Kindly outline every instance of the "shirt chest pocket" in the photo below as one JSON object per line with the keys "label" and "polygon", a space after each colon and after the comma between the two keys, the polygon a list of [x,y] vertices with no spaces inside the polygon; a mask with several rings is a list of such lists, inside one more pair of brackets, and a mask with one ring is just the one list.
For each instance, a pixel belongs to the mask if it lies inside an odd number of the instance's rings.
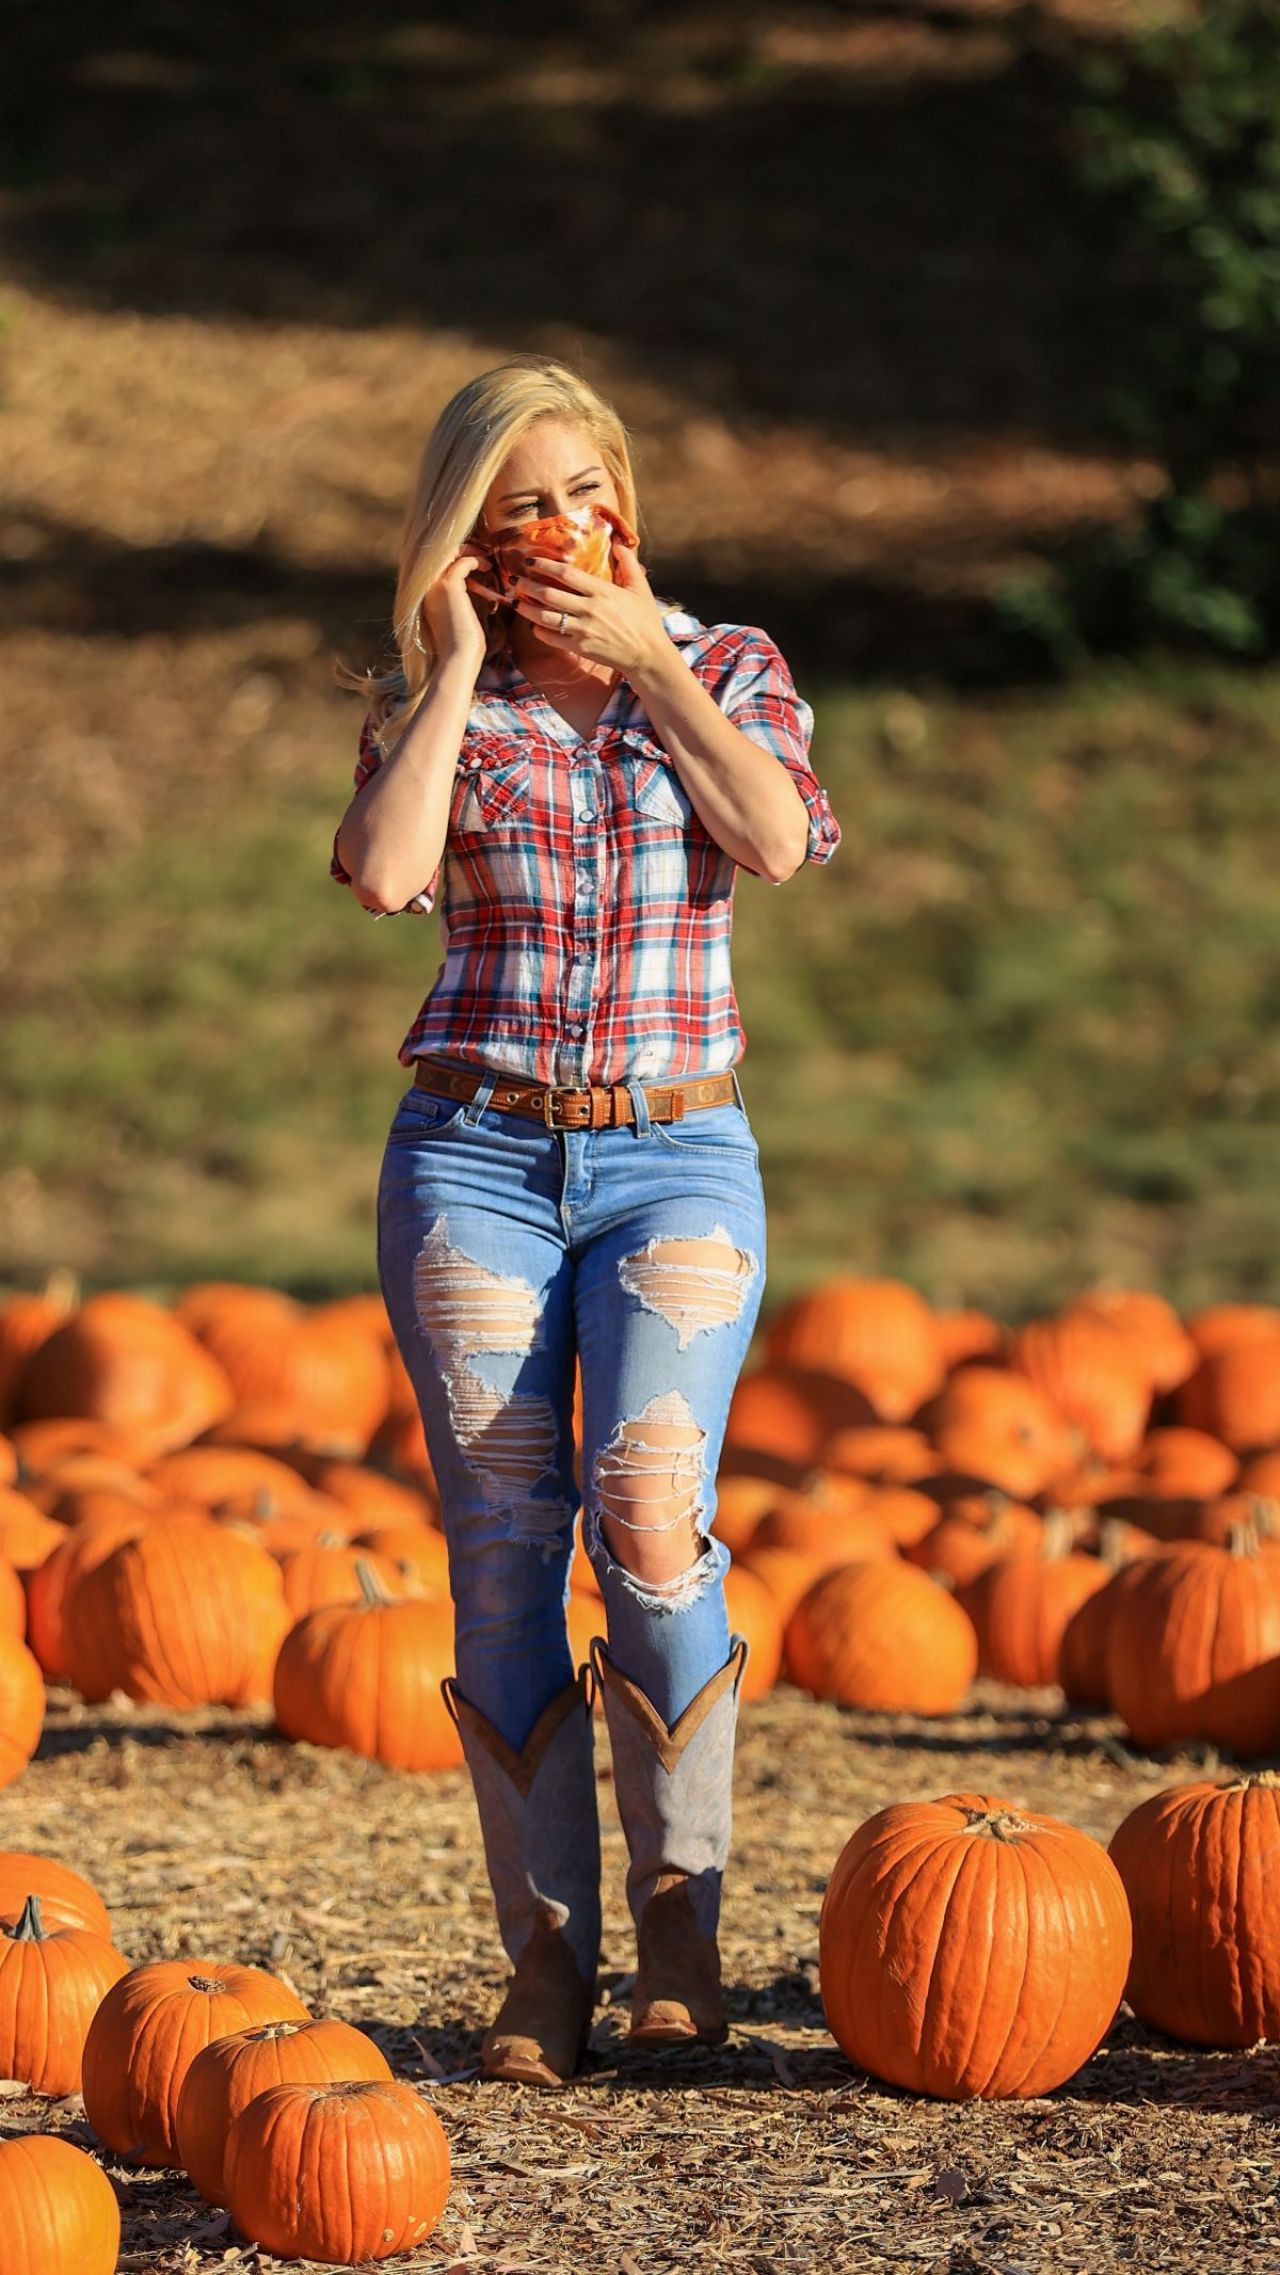
{"label": "shirt chest pocket", "polygon": [[450,816],[454,832],[460,836],[491,834],[522,825],[528,820],[531,796],[531,760],[527,750],[514,749],[510,742],[495,738],[472,744],[458,764]]}
{"label": "shirt chest pocket", "polygon": [[619,737],[618,752],[624,796],[639,825],[647,828],[659,823],[681,832],[689,826],[693,812],[692,802],[670,758],[656,739],[636,729],[625,729]]}

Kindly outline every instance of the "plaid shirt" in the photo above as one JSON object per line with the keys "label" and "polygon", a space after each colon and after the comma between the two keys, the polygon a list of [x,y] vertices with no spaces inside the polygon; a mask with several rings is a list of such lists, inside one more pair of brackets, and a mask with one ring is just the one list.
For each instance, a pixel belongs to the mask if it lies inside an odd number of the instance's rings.
{"label": "plaid shirt", "polygon": [[[729,968],[735,860],[709,835],[630,683],[619,681],[591,737],[585,742],[520,672],[505,648],[482,665],[457,763],[444,858],[406,910],[429,914],[445,876],[441,931],[446,958],[397,1055],[406,1067],[428,1051],[491,1066],[540,1083],[567,1086],[701,1076],[734,1066],[746,1047]],[[776,645],[760,627],[725,624],[708,627],[686,611],[665,611],[663,627],[727,717],[787,767],[809,813],[806,860],[827,862],[842,832],[807,758],[814,719]],[[365,719],[355,773],[357,790],[381,763]],[[331,876],[349,885],[334,840]]]}

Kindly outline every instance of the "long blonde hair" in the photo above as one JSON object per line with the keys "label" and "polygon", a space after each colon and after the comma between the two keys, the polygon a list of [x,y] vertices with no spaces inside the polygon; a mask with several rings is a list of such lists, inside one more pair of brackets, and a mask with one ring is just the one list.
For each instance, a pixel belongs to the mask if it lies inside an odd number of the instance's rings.
{"label": "long blonde hair", "polygon": [[[548,415],[572,420],[584,429],[614,481],[620,513],[642,536],[626,429],[617,413],[584,378],[559,361],[530,350],[471,378],[444,406],[427,440],[402,528],[392,631],[399,662],[360,673],[339,662],[334,665],[337,683],[363,693],[371,711],[373,738],[386,755],[391,739],[398,740],[419,706],[438,662],[421,601],[468,538],[479,535],[485,499],[507,456],[531,426]],[[507,637],[509,612],[495,608],[490,619],[489,652]]]}

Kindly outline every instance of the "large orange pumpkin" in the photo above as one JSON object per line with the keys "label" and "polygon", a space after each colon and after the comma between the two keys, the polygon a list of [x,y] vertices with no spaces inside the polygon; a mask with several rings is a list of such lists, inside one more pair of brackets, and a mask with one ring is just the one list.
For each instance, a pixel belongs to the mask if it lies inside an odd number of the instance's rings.
{"label": "large orange pumpkin", "polygon": [[35,1754],[43,1729],[45,1710],[45,1689],[38,1662],[26,1645],[15,1636],[0,1633],[0,1786],[11,1784],[22,1772]]}
{"label": "large orange pumpkin", "polygon": [[69,1673],[63,1633],[63,1613],[68,1594],[118,1546],[144,1531],[151,1520],[143,1504],[129,1504],[121,1497],[115,1500],[116,1514],[71,1527],[46,1559],[28,1575],[26,1587],[28,1642],[48,1682],[67,1681]]}
{"label": "large orange pumpkin", "polygon": [[1093,1316],[1120,1333],[1132,1347],[1136,1360],[1157,1392],[1166,1392],[1176,1387],[1194,1370],[1200,1354],[1170,1302],[1150,1289],[1094,1288],[1075,1298],[1066,1308],[1064,1316]]}
{"label": "large orange pumpkin", "polygon": [[742,1372],[732,1395],[725,1431],[725,1454],[744,1453],[770,1457],[792,1471],[791,1482],[824,1458],[826,1447],[840,1431],[876,1420],[870,1401],[845,1378],[821,1365],[771,1363]]}
{"label": "large orange pumpkin", "polygon": [[1077,1427],[1092,1448],[1108,1462],[1124,1461],[1141,1443],[1151,1406],[1152,1377],[1131,1339],[1104,1318],[1081,1308],[1058,1315],[1032,1320],[1014,1334],[1009,1345],[1009,1366],[1037,1384],[1066,1422]]}
{"label": "large orange pumpkin", "polygon": [[1280,1307],[1268,1304],[1226,1301],[1204,1307],[1186,1319],[1187,1332],[1203,1358],[1253,1341],[1268,1340],[1280,1334]]}
{"label": "large orange pumpkin", "polygon": [[1241,1457],[1265,1451],[1280,1444],[1280,1332],[1271,1336],[1225,1348],[1202,1359],[1198,1368],[1177,1394],[1179,1420],[1221,1439]]}
{"label": "large orange pumpkin", "polygon": [[849,1707],[929,1715],[949,1714],[960,1703],[977,1669],[977,1645],[971,1620],[953,1598],[924,1574],[897,1559],[883,1558],[846,1565],[821,1575],[799,1601],[785,1628],[785,1658],[788,1674],[799,1687]]}
{"label": "large orange pumpkin", "polygon": [[1145,1551],[1130,1552],[1130,1528],[1104,1526],[1099,1552],[1106,1576],[1103,1585],[1083,1597],[1063,1628],[1058,1664],[1058,1679],[1069,1703],[1079,1708],[1103,1709],[1112,1705],[1107,1672],[1111,1618],[1120,1595],[1129,1584]]}
{"label": "large orange pumpkin", "polygon": [[458,1732],[441,1695],[440,1684],[453,1666],[453,1606],[446,1597],[433,1595],[393,1598],[380,1586],[368,1564],[360,1564],[361,1601],[321,1607],[294,1625],[284,1640],[276,1665],[274,1691],[277,1720],[286,1737],[343,1748],[398,1768],[423,1771],[452,1768],[464,1760]]}
{"label": "large orange pumpkin", "polygon": [[1280,1744],[1280,1557],[1241,1534],[1229,1548],[1194,1541],[1170,1548],[1133,1566],[1134,1579],[1117,1597],[1110,1622],[1107,1649],[1107,1686],[1112,1702],[1140,1747],[1160,1747],[1188,1740],[1210,1741],[1243,1758],[1274,1752]]}
{"label": "large orange pumpkin", "polygon": [[225,2191],[236,2227],[274,2255],[346,2265],[412,2251],[434,2230],[445,2207],[450,2187],[450,2158],[447,2138],[431,2106],[407,2083],[376,2081],[353,2083],[283,2083],[260,2092],[233,2121],[226,2144]]}
{"label": "large orange pumpkin", "polygon": [[5,2275],[116,2275],[122,2224],[118,2201],[110,2180],[93,2159],[69,2141],[58,2137],[27,2133],[0,2142],[0,2234],[3,2238]]}
{"label": "large orange pumpkin", "polygon": [[1109,1851],[1124,1883],[1134,1922],[1134,1950],[1125,1997],[1140,2020],[1179,2039],[1211,2047],[1247,2047],[1261,2040],[1280,2041],[1280,1938],[1276,1933],[1274,1861],[1280,1846],[1280,1778],[1270,1771],[1221,1783],[1198,1781],[1146,1799],[1125,1818],[1112,1837]]}
{"label": "large orange pumpkin", "polygon": [[25,2082],[34,2093],[60,2098],[80,2090],[84,2041],[93,2016],[111,1985],[129,1971],[129,1961],[100,1936],[84,1929],[43,1924],[38,1895],[30,1894],[18,1916],[0,1919],[0,2074]]}
{"label": "large orange pumpkin", "polygon": [[157,1454],[188,1441],[230,1407],[233,1393],[225,1372],[172,1312],[127,1291],[113,1290],[94,1296],[49,1336],[25,1362],[14,1393],[21,1420],[85,1416],[125,1434],[138,1450]]}
{"label": "large orange pumpkin", "polygon": [[121,1543],[71,1590],[63,1605],[63,1647],[71,1682],[89,1699],[103,1698],[119,1687],[131,1698],[187,1709],[208,1704],[242,1705],[270,1695],[275,1654],[290,1624],[278,1564],[264,1549],[206,1518],[152,1525],[135,1538]]}
{"label": "large orange pumpkin", "polygon": [[199,2193],[214,2203],[224,2203],[226,2141],[231,2124],[257,2093],[284,2082],[321,2083],[392,2078],[392,2070],[377,2045],[364,2032],[336,2018],[284,2020],[257,2025],[216,2038],[193,2058],[177,2101],[176,2136],[182,2164]]}
{"label": "large orange pumpkin", "polygon": [[1194,1498],[1230,1492],[1239,1472],[1239,1459],[1222,1442],[1207,1433],[1186,1426],[1170,1425],[1152,1429],[1129,1459],[1130,1469],[1142,1478],[1144,1491],[1157,1497]]}
{"label": "large orange pumpkin", "polygon": [[1072,1432],[1037,1385],[1024,1375],[978,1363],[958,1370],[932,1405],[930,1423],[935,1446],[952,1471],[997,1487],[1020,1499],[1038,1493],[1068,1467],[1076,1448]]}
{"label": "large orange pumpkin", "polygon": [[1060,1657],[1064,1631],[1071,1616],[1081,1603],[1107,1584],[1108,1568],[1098,1557],[1070,1551],[1066,1530],[1048,1527],[1040,1555],[1016,1556],[991,1564],[960,1592],[960,1601],[972,1618],[978,1639],[980,1670],[998,1680],[1029,1689],[1059,1683],[1061,1675]]}
{"label": "large orange pumpkin", "polygon": [[224,1370],[239,1406],[267,1400],[293,1418],[299,1440],[325,1448],[362,1453],[388,1410],[390,1374],[382,1338],[341,1303],[308,1307],[275,1289],[230,1283],[200,1283],[186,1290],[175,1309]]}
{"label": "large orange pumpkin", "polygon": [[918,1540],[907,1545],[903,1553],[920,1568],[961,1588],[976,1579],[979,1573],[1004,1558],[1037,1555],[1042,1542],[1042,1522],[1035,1510],[993,1487],[984,1492],[956,1496],[945,1501],[935,1523]]}
{"label": "large orange pumpkin", "polygon": [[154,1961],[135,1967],[106,1993],[88,2029],[83,2058],[83,2092],[87,2118],[101,2141],[129,2161],[163,2166],[180,2163],[175,2118],[181,2090],[193,2058],[215,2038],[269,2021],[309,2021],[308,2010],[283,1981],[261,1969],[188,1959]]}
{"label": "large orange pumpkin", "polygon": [[765,1332],[765,1348],[769,1364],[821,1368],[845,1379],[866,1397],[879,1421],[905,1422],[940,1385],[944,1375],[943,1351],[937,1323],[929,1305],[915,1289],[898,1280],[832,1276],[801,1292],[769,1320]]}
{"label": "large orange pumpkin", "polygon": [[0,1918],[19,1915],[30,1893],[40,1897],[42,1916],[49,1927],[82,1928],[110,1943],[112,1928],[107,1909],[97,1890],[77,1872],[53,1857],[15,1850],[0,1851]]}
{"label": "large orange pumpkin", "polygon": [[882,1808],[854,1833],[839,1857],[824,1897],[819,1928],[820,1986],[827,2021],[839,2045],[854,2064],[901,2088],[951,2099],[1028,2097],[1047,2093],[1068,2079],[1097,2049],[1123,1993],[1132,1944],[1129,1910],[1120,1876],[1099,1844],[1066,1824],[990,1796],[959,1794]]}

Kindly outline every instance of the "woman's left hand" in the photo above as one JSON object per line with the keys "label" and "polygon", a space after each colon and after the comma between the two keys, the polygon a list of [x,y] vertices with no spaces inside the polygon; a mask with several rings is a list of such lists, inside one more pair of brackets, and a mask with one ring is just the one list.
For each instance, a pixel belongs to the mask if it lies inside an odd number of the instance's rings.
{"label": "woman's left hand", "polygon": [[625,673],[638,672],[658,656],[668,639],[657,602],[635,551],[614,541],[611,552],[616,582],[611,582],[568,563],[528,556],[515,584],[514,606],[549,644]]}

